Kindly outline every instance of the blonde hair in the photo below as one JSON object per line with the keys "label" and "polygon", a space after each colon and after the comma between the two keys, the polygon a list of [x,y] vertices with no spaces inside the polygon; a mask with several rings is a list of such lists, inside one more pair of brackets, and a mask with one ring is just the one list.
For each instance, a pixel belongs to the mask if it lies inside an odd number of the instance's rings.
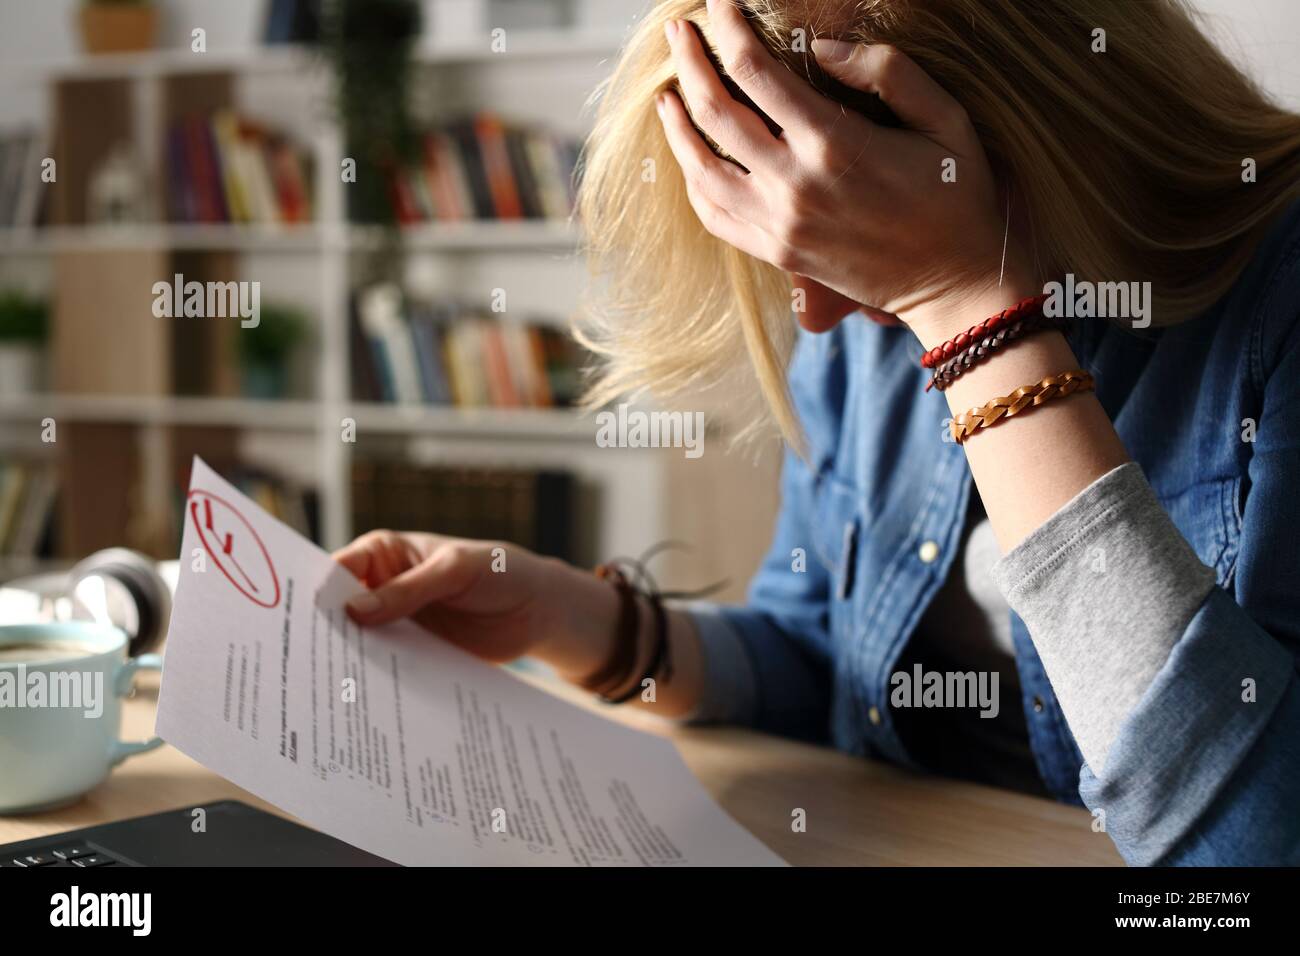
{"label": "blonde hair", "polygon": [[[778,60],[848,107],[867,108],[824,74],[796,39],[824,35],[857,42],[888,42],[910,56],[965,106],[996,173],[1010,181],[1040,280],[1069,273],[1090,281],[1152,281],[1154,323],[1171,324],[1197,315],[1225,294],[1242,271],[1269,221],[1300,194],[1300,117],[1273,104],[1204,34],[1185,0],[848,0],[840,25],[825,18],[835,0],[747,0],[750,23]],[[655,95],[676,83],[662,25],[673,18],[693,21],[711,48],[705,0],[662,0],[639,24],[599,97],[595,128],[585,151],[578,208],[596,281],[576,330],[602,361],[587,398],[596,404],[648,389],[663,397],[717,381],[735,368],[742,347],[750,356],[749,370],[784,436],[797,443],[799,430],[789,399],[784,372],[794,336],[789,277],[706,233],[690,207],[680,171],[669,150],[654,108]],[[1246,159],[1256,162],[1257,182],[1243,182]],[[1105,52],[1092,52],[1098,28],[1105,30]]]}

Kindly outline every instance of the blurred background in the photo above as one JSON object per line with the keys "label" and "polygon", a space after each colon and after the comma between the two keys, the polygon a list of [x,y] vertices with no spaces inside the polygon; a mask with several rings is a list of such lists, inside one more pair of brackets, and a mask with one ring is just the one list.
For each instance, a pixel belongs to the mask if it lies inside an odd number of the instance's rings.
{"label": "blurred background", "polygon": [[[729,579],[722,597],[738,597],[766,545],[776,504],[777,449],[769,442],[726,455],[729,423],[712,413],[704,457],[688,460],[680,449],[597,448],[594,420],[572,409],[584,356],[567,331],[587,277],[570,213],[573,169],[592,115],[586,105],[645,0],[5,0],[0,21],[0,580],[62,568],[102,547],[129,546],[157,558],[175,558],[191,457],[198,453],[272,512],[331,550],[371,527],[393,527],[508,539],[587,565],[673,538],[692,547],[661,558],[661,583],[684,588]],[[1279,99],[1300,107],[1300,4],[1292,0],[1196,0],[1223,41]],[[154,283],[259,282],[260,324],[245,330],[233,319],[155,316]]]}
{"label": "blurred background", "polygon": [[[507,539],[587,565],[674,538],[693,547],[659,559],[660,584],[701,585],[728,578],[737,597],[766,544],[775,502],[773,448],[724,455],[725,428],[712,416],[704,457],[688,460],[681,449],[599,449],[594,418],[573,408],[585,356],[567,332],[587,276],[571,211],[574,166],[592,115],[586,101],[608,71],[641,0],[209,0],[205,2],[34,0],[0,5],[0,578],[57,570],[98,549],[122,545],[158,558],[176,558],[190,461],[197,453],[282,519],[331,550],[372,527],[392,527]],[[229,318],[156,317],[154,285],[183,282],[259,282],[261,315],[256,329]]]}

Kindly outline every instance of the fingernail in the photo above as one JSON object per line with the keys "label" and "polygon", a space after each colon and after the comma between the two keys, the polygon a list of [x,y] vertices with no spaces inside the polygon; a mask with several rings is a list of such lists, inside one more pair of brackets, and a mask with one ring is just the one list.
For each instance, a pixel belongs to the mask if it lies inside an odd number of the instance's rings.
{"label": "fingernail", "polygon": [[655,102],[656,109],[660,116],[663,115],[665,107],[666,96],[662,91],[656,95]]}
{"label": "fingernail", "polygon": [[665,35],[669,42],[671,42],[675,39],[678,29],[678,22],[675,20],[670,20],[665,23],[664,27]]}
{"label": "fingernail", "polygon": [[383,604],[373,592],[367,591],[350,600],[347,605],[348,610],[361,617],[367,617],[378,611]]}
{"label": "fingernail", "polygon": [[814,39],[811,45],[812,52],[817,59],[824,62],[842,62],[848,60],[854,48],[854,44],[836,40],[826,39]]}

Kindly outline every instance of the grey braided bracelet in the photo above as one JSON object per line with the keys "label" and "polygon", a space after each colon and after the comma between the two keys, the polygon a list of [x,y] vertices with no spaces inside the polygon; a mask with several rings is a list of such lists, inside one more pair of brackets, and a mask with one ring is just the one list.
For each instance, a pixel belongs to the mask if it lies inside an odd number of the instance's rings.
{"label": "grey braided bracelet", "polygon": [[1039,313],[1006,326],[974,343],[939,366],[933,374],[929,385],[942,391],[953,381],[990,354],[1005,344],[1036,332],[1052,330],[1064,330],[1066,323],[1062,318],[1050,318]]}

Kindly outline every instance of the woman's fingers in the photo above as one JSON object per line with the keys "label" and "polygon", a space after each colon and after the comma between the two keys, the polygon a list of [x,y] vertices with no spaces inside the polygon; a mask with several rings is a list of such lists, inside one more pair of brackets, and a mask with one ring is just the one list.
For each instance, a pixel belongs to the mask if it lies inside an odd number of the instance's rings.
{"label": "woman's fingers", "polygon": [[333,553],[332,558],[360,580],[374,586],[382,583],[405,568],[394,568],[393,555],[403,547],[399,537],[395,532],[384,530],[375,530],[359,536],[343,548]]}
{"label": "woman's fingers", "polygon": [[682,171],[688,197],[701,223],[709,233],[758,258],[764,258],[769,238],[759,229],[744,219],[744,215],[761,215],[750,181],[750,176],[712,153],[692,125],[679,98],[669,90],[659,96],[656,104],[670,148]]}
{"label": "woman's fingers", "polygon": [[831,121],[840,111],[803,79],[777,61],[755,33],[733,0],[708,0],[710,22],[720,57],[728,75],[755,104],[787,134],[797,134],[803,128]]}
{"label": "woman's fingers", "polygon": [[927,134],[945,145],[954,146],[964,145],[970,125],[968,117],[961,105],[912,59],[891,46],[884,44],[854,44],[836,40],[816,39],[810,47],[821,66],[842,83],[856,89],[877,94],[909,128]]}
{"label": "woman's fingers", "polygon": [[745,253],[763,261],[773,262],[775,256],[772,250],[773,242],[767,235],[749,224],[737,219],[726,210],[694,190],[688,184],[687,191],[689,200],[701,223],[710,234]]}
{"label": "woman's fingers", "polygon": [[656,104],[669,146],[688,184],[692,190],[742,217],[756,210],[756,199],[746,173],[733,164],[717,157],[709,148],[692,124],[680,99],[671,91],[665,91],[659,95]]}
{"label": "woman's fingers", "polygon": [[732,215],[729,211],[693,190],[688,183],[687,188],[688,198],[702,225],[707,232],[743,253],[787,271],[795,267],[796,257],[791,249],[784,247],[765,231]]}
{"label": "woman's fingers", "polygon": [[336,551],[331,556],[334,561],[342,565],[355,577],[361,580],[365,580],[372,560],[370,551],[363,543],[362,538],[358,538]]}
{"label": "woman's fingers", "polygon": [[777,157],[786,148],[769,130],[757,113],[735,100],[727,90],[705,52],[693,25],[685,21],[671,20],[665,27],[681,87],[695,124],[747,169],[777,166]]}
{"label": "woman's fingers", "polygon": [[429,558],[395,576],[382,585],[359,595],[347,604],[348,613],[360,624],[370,626],[379,625],[411,616],[429,604],[457,596],[472,584],[479,571],[463,558],[461,550],[453,546],[445,546],[436,550]]}
{"label": "woman's fingers", "polygon": [[762,206],[747,174],[714,155],[695,131],[680,100],[669,91],[659,97],[659,111],[673,156],[682,167],[682,177],[686,182],[686,195],[701,225],[712,235],[754,257],[775,265],[781,263],[780,252],[773,237],[753,223],[762,221]]}

